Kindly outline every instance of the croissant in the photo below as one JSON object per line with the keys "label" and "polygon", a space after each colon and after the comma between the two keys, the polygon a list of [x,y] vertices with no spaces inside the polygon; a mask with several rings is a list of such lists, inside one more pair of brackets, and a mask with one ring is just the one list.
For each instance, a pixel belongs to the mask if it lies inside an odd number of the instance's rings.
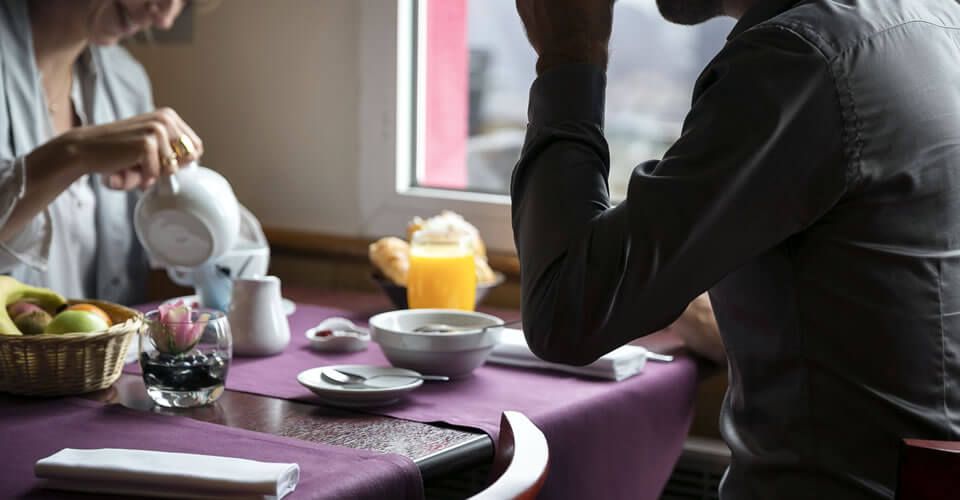
{"label": "croissant", "polygon": [[389,279],[395,283],[402,286],[406,286],[409,267],[409,258],[410,248],[408,243],[401,239],[393,237],[385,237],[373,243],[369,246],[369,257],[371,261],[377,268],[381,272]]}

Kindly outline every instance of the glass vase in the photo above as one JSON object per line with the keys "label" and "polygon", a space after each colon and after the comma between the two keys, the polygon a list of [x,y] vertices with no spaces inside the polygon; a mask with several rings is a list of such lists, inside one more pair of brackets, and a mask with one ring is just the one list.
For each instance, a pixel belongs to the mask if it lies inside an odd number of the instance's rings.
{"label": "glass vase", "polygon": [[227,318],[223,312],[211,309],[192,309],[184,305],[184,309],[176,310],[177,314],[164,315],[160,309],[146,314],[139,336],[139,360],[147,393],[157,405],[172,408],[186,408],[206,405],[214,402],[222,395],[232,355],[232,340],[230,327]]}

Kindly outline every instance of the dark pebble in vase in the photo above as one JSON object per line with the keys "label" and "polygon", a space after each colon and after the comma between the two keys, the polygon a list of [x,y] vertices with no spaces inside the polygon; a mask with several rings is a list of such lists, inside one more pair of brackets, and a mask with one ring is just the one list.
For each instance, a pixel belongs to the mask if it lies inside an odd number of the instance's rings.
{"label": "dark pebble in vase", "polygon": [[200,353],[179,357],[161,353],[152,358],[146,353],[142,353],[140,359],[144,382],[149,386],[174,391],[195,391],[225,384],[228,368],[228,361],[219,353],[204,354]]}

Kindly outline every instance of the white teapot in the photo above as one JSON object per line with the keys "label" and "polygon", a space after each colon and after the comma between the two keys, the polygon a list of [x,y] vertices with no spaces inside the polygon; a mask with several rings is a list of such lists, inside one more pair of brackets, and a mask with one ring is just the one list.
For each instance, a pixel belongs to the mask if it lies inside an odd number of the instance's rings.
{"label": "white teapot", "polygon": [[207,168],[191,164],[180,169],[174,175],[161,177],[142,197],[136,207],[134,221],[135,231],[141,243],[155,262],[165,267],[197,267],[224,254],[234,246],[240,228],[240,214],[238,202],[228,181],[218,173]]}

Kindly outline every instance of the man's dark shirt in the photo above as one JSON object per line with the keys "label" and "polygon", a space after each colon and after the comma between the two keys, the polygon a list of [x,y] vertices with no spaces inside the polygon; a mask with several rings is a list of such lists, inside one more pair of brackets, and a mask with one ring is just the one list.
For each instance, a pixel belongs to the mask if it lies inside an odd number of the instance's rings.
{"label": "man's dark shirt", "polygon": [[898,442],[903,437],[960,440],[960,4],[954,0],[762,0],[736,25],[725,47],[699,77],[682,135],[661,160],[643,163],[632,173],[626,200],[611,209],[608,194],[609,152],[603,136],[604,74],[589,65],[560,66],[543,74],[531,88],[528,138],[513,178],[513,223],[522,269],[524,327],[532,350],[547,360],[583,364],[633,339],[669,325],[699,293],[709,290],[729,358],[729,387],[721,417],[721,430],[734,455],[721,489],[724,499],[891,499],[896,479]]}

